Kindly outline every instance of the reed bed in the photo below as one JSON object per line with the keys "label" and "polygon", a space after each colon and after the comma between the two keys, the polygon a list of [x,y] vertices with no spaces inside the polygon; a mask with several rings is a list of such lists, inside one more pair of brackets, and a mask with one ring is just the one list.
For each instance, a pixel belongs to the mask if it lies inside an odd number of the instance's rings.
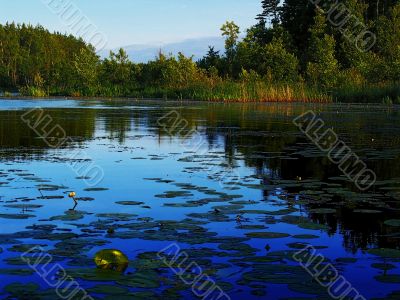
{"label": "reed bed", "polygon": [[[93,96],[115,98],[121,97],[144,98],[172,99],[189,100],[214,101],[237,102],[292,102],[315,103],[348,102],[346,103],[369,103],[400,104],[400,82],[389,83],[372,85],[342,86],[329,90],[323,90],[303,83],[281,84],[272,84],[261,80],[255,81],[244,81],[221,80],[217,81],[197,81],[179,86],[146,86],[142,87],[138,86],[124,87],[113,86],[113,87],[102,86],[88,93]],[[44,91],[43,89],[28,87],[20,88],[20,94],[24,96],[41,97],[56,95],[57,96],[71,96],[75,97],[86,96],[87,93],[72,90],[64,91]]]}

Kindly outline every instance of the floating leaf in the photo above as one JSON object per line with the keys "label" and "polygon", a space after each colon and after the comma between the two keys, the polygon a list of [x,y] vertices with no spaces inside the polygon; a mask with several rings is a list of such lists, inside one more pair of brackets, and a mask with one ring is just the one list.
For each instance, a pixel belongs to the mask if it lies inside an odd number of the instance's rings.
{"label": "floating leaf", "polygon": [[312,209],[309,211],[310,213],[321,214],[331,214],[336,213],[336,209],[326,208],[320,208],[318,209]]}
{"label": "floating leaf", "polygon": [[388,220],[384,222],[384,224],[389,226],[396,227],[400,227],[400,219],[390,219],[392,220]]}
{"label": "floating leaf", "polygon": [[349,257],[340,257],[342,258],[337,258],[335,261],[339,263],[355,263],[357,262],[357,258]]}
{"label": "floating leaf", "polygon": [[252,232],[250,233],[246,233],[246,235],[247,237],[256,238],[270,239],[281,238],[289,237],[290,235],[286,233],[268,232]]}
{"label": "floating leaf", "polygon": [[383,212],[378,210],[364,209],[357,209],[352,212],[356,213],[371,214],[379,214]]}
{"label": "floating leaf", "polygon": [[114,249],[106,249],[100,251],[96,253],[95,258],[95,262],[98,267],[98,268],[103,269],[114,270],[119,272],[123,272],[127,269],[129,262],[129,261],[125,254],[124,255],[121,251]]}
{"label": "floating leaf", "polygon": [[315,230],[328,230],[329,228],[329,226],[323,224],[313,223],[302,223],[298,224],[299,227],[304,229]]}
{"label": "floating leaf", "polygon": [[26,219],[35,217],[34,215],[24,214],[0,214],[0,218],[5,219]]}
{"label": "floating leaf", "polygon": [[109,188],[105,188],[97,187],[99,188],[94,187],[96,188],[87,188],[83,190],[85,191],[89,191],[93,192],[98,191],[107,191],[108,189]]}
{"label": "floating leaf", "polygon": [[7,204],[9,205],[5,205],[3,206],[9,208],[24,209],[35,209],[43,207],[41,206],[43,205],[26,204]]}
{"label": "floating leaf", "polygon": [[381,275],[373,277],[377,280],[377,281],[385,283],[397,284],[400,283],[400,275],[396,274],[392,275]]}
{"label": "floating leaf", "polygon": [[116,203],[116,204],[128,206],[133,206],[140,205],[144,204],[144,202],[132,201],[119,201],[117,202]]}
{"label": "floating leaf", "polygon": [[400,250],[394,249],[382,248],[379,248],[375,249],[371,249],[367,251],[370,254],[383,257],[386,258],[400,258]]}
{"label": "floating leaf", "polygon": [[396,267],[395,265],[386,263],[375,263],[371,265],[371,267],[382,270],[386,271],[389,270],[395,269]]}
{"label": "floating leaf", "polygon": [[299,234],[297,235],[293,235],[293,238],[300,239],[316,239],[321,237],[315,235],[309,234]]}
{"label": "floating leaf", "polygon": [[113,285],[107,285],[103,284],[105,285],[97,285],[93,287],[88,289],[88,292],[99,294],[107,294],[118,295],[118,300],[120,297],[120,295],[127,294],[129,291],[125,288],[120,287]]}

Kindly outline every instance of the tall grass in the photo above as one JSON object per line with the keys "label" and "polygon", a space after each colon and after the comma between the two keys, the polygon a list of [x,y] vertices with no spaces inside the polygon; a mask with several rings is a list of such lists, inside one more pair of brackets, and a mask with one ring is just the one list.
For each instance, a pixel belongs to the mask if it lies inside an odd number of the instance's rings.
{"label": "tall grass", "polygon": [[22,96],[42,97],[44,97],[48,96],[48,93],[44,90],[41,88],[29,86],[21,88],[20,87],[19,91]]}
{"label": "tall grass", "polygon": [[325,103],[334,102],[369,103],[400,104],[400,84],[396,83],[392,83],[372,85],[349,85],[336,88],[329,91],[320,89],[306,84],[302,82],[289,84],[273,84],[269,82],[261,80],[242,80],[236,81],[228,79],[224,80],[198,80],[190,82],[186,84],[178,85],[141,86],[136,85],[126,86],[99,86],[92,90],[68,90],[60,91],[50,90],[47,92],[41,88],[31,87],[24,87],[20,89],[21,96],[44,97],[49,95],[82,97],[80,96],[119,97],[148,98],[168,99],[214,101],[239,102],[314,102]]}
{"label": "tall grass", "polygon": [[260,81],[254,82],[244,82],[224,81],[214,85],[200,84],[202,83],[193,84],[183,88],[177,89],[172,89],[166,88],[162,89],[154,87],[144,89],[143,92],[144,97],[198,100],[209,101],[244,102],[331,102],[332,100],[330,96],[321,92],[316,89],[301,84],[285,85],[281,85],[273,86]]}
{"label": "tall grass", "polygon": [[200,100],[209,101],[246,102],[317,102],[322,103],[337,102],[360,103],[371,103],[400,104],[400,83],[389,83],[377,85],[364,85],[344,86],[328,90],[323,90],[303,83],[283,84],[277,84],[275,85],[262,81],[241,82],[226,80],[213,85],[198,83],[179,89],[170,89],[166,88],[162,89],[155,87],[146,89],[143,94],[147,97]]}
{"label": "tall grass", "polygon": [[369,103],[400,104],[400,83],[390,83],[388,84],[371,85],[353,86],[347,86],[336,89],[332,92],[332,97],[335,101],[342,102],[365,103]]}

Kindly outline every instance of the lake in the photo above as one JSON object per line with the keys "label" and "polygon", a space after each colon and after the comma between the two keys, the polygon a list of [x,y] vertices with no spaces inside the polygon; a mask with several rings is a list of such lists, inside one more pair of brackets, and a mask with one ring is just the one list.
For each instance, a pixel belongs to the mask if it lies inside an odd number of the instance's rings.
{"label": "lake", "polygon": [[[0,100],[0,244],[0,295],[2,299],[188,299],[325,299],[336,295],[348,299],[400,299],[400,107],[339,104],[252,104],[116,100],[21,99],[17,100]],[[363,189],[292,121],[310,110],[376,175],[376,179],[368,189]],[[103,260],[111,263],[107,269],[96,268],[95,254],[104,249],[113,249],[115,256]],[[121,251],[130,262],[121,269],[116,250]]]}

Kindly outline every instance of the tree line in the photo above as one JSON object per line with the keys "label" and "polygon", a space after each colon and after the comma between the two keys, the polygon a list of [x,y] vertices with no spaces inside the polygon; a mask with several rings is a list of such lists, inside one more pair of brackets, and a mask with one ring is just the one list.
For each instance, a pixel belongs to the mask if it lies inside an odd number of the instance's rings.
{"label": "tree line", "polygon": [[0,91],[19,91],[23,94],[35,96],[58,95],[77,96],[142,97],[181,98],[206,100],[277,101],[328,101],[332,100],[400,102],[400,90],[398,83],[400,79],[400,0],[343,0],[338,2],[315,0],[262,0],[262,9],[253,26],[241,34],[241,30],[234,22],[228,21],[220,28],[225,40],[225,52],[221,53],[211,46],[206,56],[197,61],[180,53],[176,57],[162,53],[147,63],[133,63],[123,49],[110,53],[109,57],[102,59],[97,55],[94,48],[78,38],[60,33],[51,33],[43,27],[12,23],[0,26]]}

